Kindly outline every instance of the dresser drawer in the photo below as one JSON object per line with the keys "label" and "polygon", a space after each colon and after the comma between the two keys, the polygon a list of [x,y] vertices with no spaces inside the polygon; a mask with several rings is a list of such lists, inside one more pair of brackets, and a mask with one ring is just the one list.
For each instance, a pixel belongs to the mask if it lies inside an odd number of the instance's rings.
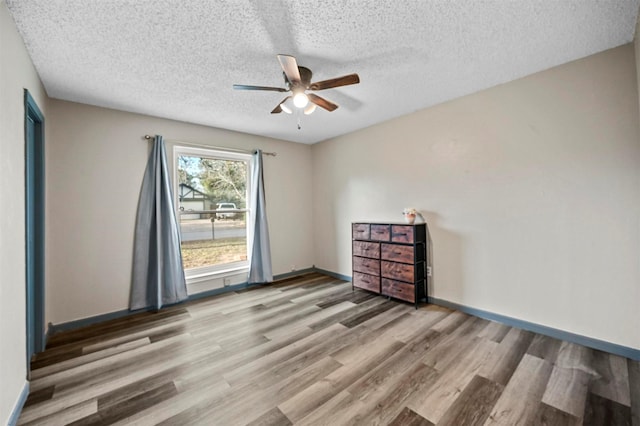
{"label": "dresser drawer", "polygon": [[403,300],[410,302],[415,303],[415,285],[406,283],[385,278],[383,278],[381,284],[381,294]]}
{"label": "dresser drawer", "polygon": [[380,264],[379,260],[356,256],[353,256],[353,270],[359,272],[366,273],[372,275],[380,275]]}
{"label": "dresser drawer", "polygon": [[370,225],[366,224],[354,223],[352,226],[352,240],[370,240]]}
{"label": "dresser drawer", "polygon": [[399,262],[413,264],[415,259],[413,246],[407,246],[396,244],[381,243],[381,259],[386,260]]}
{"label": "dresser drawer", "polygon": [[383,277],[412,283],[424,277],[421,266],[420,265],[406,264],[387,261],[381,261],[381,274]]}
{"label": "dresser drawer", "polygon": [[371,232],[370,239],[377,241],[390,241],[390,225],[372,224],[371,227]]}
{"label": "dresser drawer", "polygon": [[353,272],[353,285],[356,287],[380,293],[380,276],[374,276],[358,272]]}
{"label": "dresser drawer", "polygon": [[375,242],[353,241],[353,255],[358,256],[377,259],[380,258],[380,243]]}
{"label": "dresser drawer", "polygon": [[413,226],[397,225],[391,225],[391,242],[409,243],[413,243],[415,241],[414,228]]}

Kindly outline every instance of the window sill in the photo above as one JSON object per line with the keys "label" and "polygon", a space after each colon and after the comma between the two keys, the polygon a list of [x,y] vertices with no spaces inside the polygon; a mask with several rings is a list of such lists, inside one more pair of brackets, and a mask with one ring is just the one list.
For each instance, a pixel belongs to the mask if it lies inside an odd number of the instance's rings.
{"label": "window sill", "polygon": [[220,279],[242,273],[248,273],[249,269],[248,265],[242,265],[214,271],[209,271],[191,275],[186,275],[186,280],[187,284],[203,282],[204,281],[208,281],[216,279]]}

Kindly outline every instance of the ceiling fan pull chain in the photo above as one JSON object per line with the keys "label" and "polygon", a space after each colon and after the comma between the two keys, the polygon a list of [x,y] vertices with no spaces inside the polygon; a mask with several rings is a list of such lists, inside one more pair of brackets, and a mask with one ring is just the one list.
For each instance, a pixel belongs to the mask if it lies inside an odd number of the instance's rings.
{"label": "ceiling fan pull chain", "polygon": [[294,108],[294,112],[296,119],[297,125],[297,129],[300,130],[301,130],[301,125],[302,109],[300,108]]}

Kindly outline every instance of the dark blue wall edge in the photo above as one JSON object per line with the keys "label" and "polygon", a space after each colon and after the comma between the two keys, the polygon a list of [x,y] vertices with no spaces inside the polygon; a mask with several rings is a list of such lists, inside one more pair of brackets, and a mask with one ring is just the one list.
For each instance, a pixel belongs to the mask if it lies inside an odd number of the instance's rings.
{"label": "dark blue wall edge", "polygon": [[[99,323],[110,320],[124,317],[133,314],[147,311],[147,309],[143,309],[136,311],[132,311],[125,309],[112,312],[58,324],[49,323],[46,335],[47,341],[54,334],[63,331],[67,331]],[[247,282],[189,295],[187,301],[192,301],[225,293],[244,289],[265,284],[248,284]],[[274,276],[274,281],[280,280],[291,277],[309,273],[316,272],[315,268],[308,268],[302,270],[281,274]],[[328,273],[326,274],[334,276]]]}
{"label": "dark blue wall edge", "polygon": [[597,339],[584,336],[514,318],[478,309],[436,298],[429,297],[429,301],[434,304],[457,310],[472,315],[485,319],[495,321],[510,326],[533,332],[599,350],[629,358],[635,360],[640,360],[640,350]]}
{"label": "dark blue wall edge", "polygon": [[31,95],[29,91],[26,89],[24,89],[24,95],[25,105],[32,110],[32,113],[35,114],[40,122],[44,122],[44,116],[38,106],[34,99]]}
{"label": "dark blue wall edge", "polygon": [[[35,279],[34,298],[35,316],[33,328],[36,335],[36,342],[34,350],[45,349],[48,336],[44,328],[44,299],[45,295],[44,268],[44,264],[36,265],[35,275],[43,278],[40,280]],[[25,146],[25,166],[27,159],[27,119],[31,116],[38,128],[37,132],[41,137],[40,143],[44,143],[44,132],[43,128],[45,121],[44,116],[28,89],[24,88],[24,124]],[[45,227],[44,211],[36,210],[34,221],[42,226],[42,234],[33,236],[37,241],[38,236],[44,238]],[[44,244],[40,249],[36,249],[44,260]],[[33,190],[44,198],[46,197],[42,192],[44,188],[37,190]],[[30,214],[25,203],[25,214]],[[44,162],[40,171],[44,174]],[[29,354],[27,354],[27,364],[29,361]],[[26,180],[25,181],[25,188],[29,190],[26,185]],[[28,216],[25,216],[25,220],[28,220]],[[28,250],[28,243],[25,249]],[[25,170],[25,179],[26,179],[26,168]],[[29,268],[30,264],[25,266]],[[37,269],[39,265],[41,269]]]}
{"label": "dark blue wall edge", "polygon": [[352,277],[350,276],[340,274],[330,271],[314,267],[315,268],[312,268],[313,272],[315,272],[327,275],[332,277],[338,279],[345,281],[350,282],[352,281]]}
{"label": "dark blue wall edge", "polygon": [[15,426],[17,423],[23,407],[29,394],[30,385],[29,382],[25,382],[16,404],[11,413],[8,419],[7,426]]}

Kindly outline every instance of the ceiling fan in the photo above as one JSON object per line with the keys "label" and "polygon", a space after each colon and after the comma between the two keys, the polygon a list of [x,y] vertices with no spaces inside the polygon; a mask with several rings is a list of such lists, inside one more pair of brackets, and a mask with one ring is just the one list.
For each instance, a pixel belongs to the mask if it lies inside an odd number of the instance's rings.
{"label": "ceiling fan", "polygon": [[308,115],[312,113],[315,109],[318,106],[330,112],[338,108],[338,105],[313,93],[306,93],[306,91],[316,91],[360,83],[358,74],[351,74],[335,78],[313,83],[311,82],[312,74],[311,70],[302,66],[298,66],[295,57],[288,55],[276,55],[283,70],[283,74],[286,88],[235,84],[232,87],[237,90],[258,90],[282,92],[291,92],[292,94],[283,99],[271,112],[273,114],[284,112],[289,114],[293,113],[288,101],[291,99],[294,106],[298,108],[304,108],[304,113]]}

